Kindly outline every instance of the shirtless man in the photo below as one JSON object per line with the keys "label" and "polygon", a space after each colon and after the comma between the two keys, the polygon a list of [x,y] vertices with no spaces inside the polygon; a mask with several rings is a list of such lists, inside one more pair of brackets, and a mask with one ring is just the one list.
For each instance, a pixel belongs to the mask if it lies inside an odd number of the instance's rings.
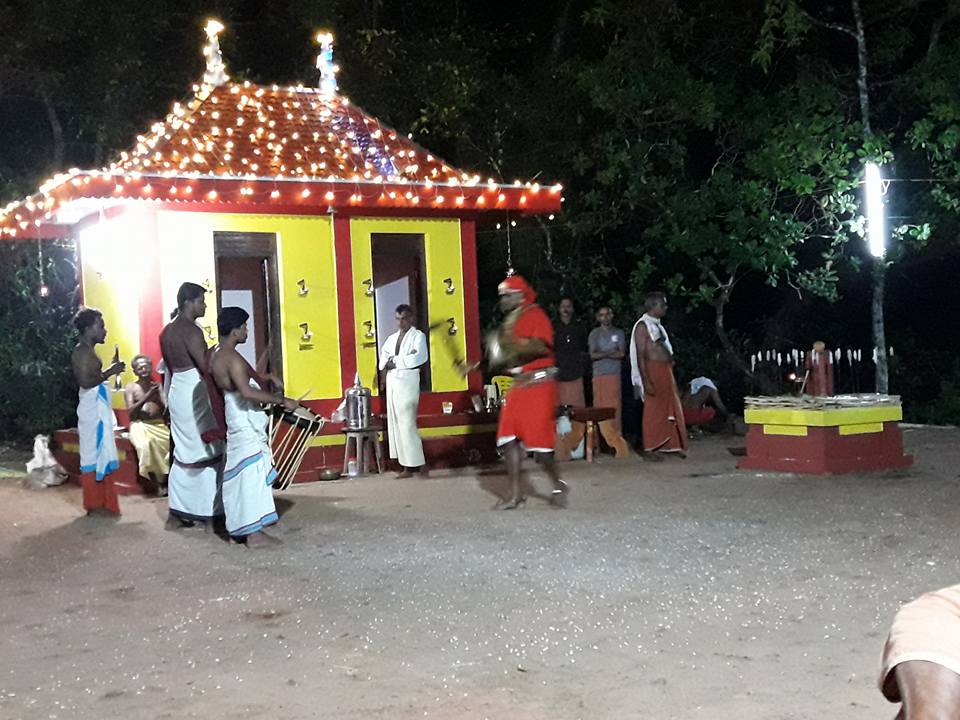
{"label": "shirtless man", "polygon": [[92,308],[81,308],[74,317],[74,325],[80,336],[71,356],[71,364],[74,376],[79,386],[79,400],[77,408],[81,479],[83,494],[83,507],[90,514],[120,514],[117,492],[109,475],[119,468],[118,457],[113,430],[114,420],[107,380],[123,372],[125,366],[123,362],[115,362],[103,372],[100,358],[96,355],[95,346],[104,342],[107,334],[101,312]]}
{"label": "shirtless man", "polygon": [[633,327],[630,347],[631,375],[636,395],[643,400],[643,458],[653,460],[662,460],[661,453],[676,453],[684,455],[687,445],[687,434],[680,401],[673,373],[673,349],[667,332],[660,321],[667,313],[667,299],[663,293],[653,292],[646,297],[644,305],[645,312]]}
{"label": "shirtless man", "polygon": [[127,385],[124,390],[125,400],[130,422],[129,437],[137,452],[140,476],[151,480],[157,489],[158,494],[162,497],[167,495],[167,478],[169,471],[169,458],[170,432],[163,418],[166,406],[161,386],[153,380],[153,368],[151,358],[145,355],[136,355],[130,363],[137,380]]}
{"label": "shirtless man", "polygon": [[170,381],[167,396],[174,449],[168,484],[170,516],[167,523],[167,529],[187,528],[198,521],[205,523],[208,530],[212,528],[214,519],[223,516],[222,503],[219,491],[219,479],[222,467],[223,440],[212,411],[204,377],[207,348],[203,333],[196,321],[206,313],[205,287],[192,283],[184,283],[179,289],[177,297],[178,308],[175,318],[162,331],[160,337],[161,350]]}
{"label": "shirtless man", "polygon": [[210,372],[223,397],[227,431],[225,471],[223,477],[223,499],[227,531],[235,540],[244,542],[252,549],[280,541],[264,533],[264,528],[279,521],[272,495],[272,485],[276,475],[268,435],[268,418],[261,405],[280,405],[290,413],[298,407],[297,402],[282,395],[268,392],[257,382],[258,375],[235,348],[247,340],[247,312],[237,307],[225,307],[220,311],[218,320],[219,344],[211,359]]}

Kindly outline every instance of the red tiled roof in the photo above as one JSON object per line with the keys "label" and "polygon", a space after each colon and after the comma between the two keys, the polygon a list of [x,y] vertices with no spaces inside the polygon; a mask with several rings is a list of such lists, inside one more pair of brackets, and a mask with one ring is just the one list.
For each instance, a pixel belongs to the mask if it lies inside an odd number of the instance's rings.
{"label": "red tiled roof", "polygon": [[159,174],[190,174],[258,178],[333,180],[360,182],[395,182],[476,184],[481,179],[453,168],[338,95],[327,95],[316,89],[227,83],[193,99],[186,107],[175,105],[173,112],[146,137],[139,137],[135,151],[123,154],[111,169]]}
{"label": "red tiled roof", "polygon": [[68,229],[58,224],[58,209],[80,198],[139,200],[190,209],[269,211],[280,213],[316,213],[338,208],[368,208],[453,213],[492,210],[514,210],[529,214],[553,212],[560,208],[560,186],[544,187],[534,183],[503,185],[454,168],[336,94],[327,94],[313,88],[227,83],[219,87],[200,86],[187,104],[175,104],[171,113],[108,168],[98,171],[71,170],[46,182],[35,195],[0,209],[0,237],[33,237],[68,234]]}

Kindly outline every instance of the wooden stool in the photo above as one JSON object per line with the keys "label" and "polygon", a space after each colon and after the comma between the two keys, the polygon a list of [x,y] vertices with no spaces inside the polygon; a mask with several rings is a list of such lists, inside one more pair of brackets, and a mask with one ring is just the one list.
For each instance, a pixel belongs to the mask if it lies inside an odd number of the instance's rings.
{"label": "wooden stool", "polygon": [[351,441],[353,441],[356,460],[358,465],[358,474],[367,474],[369,470],[369,458],[371,447],[374,451],[378,475],[382,473],[381,461],[382,449],[379,434],[382,430],[379,426],[361,429],[344,428],[340,431],[346,435],[344,451],[344,458],[342,474],[347,477]]}
{"label": "wooden stool", "polygon": [[616,430],[612,422],[615,412],[614,408],[572,408],[570,412],[572,431],[563,438],[560,449],[561,454],[569,458],[570,452],[578,446],[581,440],[586,436],[585,458],[587,462],[593,462],[593,455],[597,442],[596,436],[598,431],[615,452],[615,457],[622,458],[629,456],[629,448],[627,443]]}

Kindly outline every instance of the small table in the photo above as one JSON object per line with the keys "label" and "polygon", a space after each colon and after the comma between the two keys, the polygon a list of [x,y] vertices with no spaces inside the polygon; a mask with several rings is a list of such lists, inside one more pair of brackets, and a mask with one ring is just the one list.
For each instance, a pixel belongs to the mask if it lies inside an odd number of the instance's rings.
{"label": "small table", "polygon": [[344,458],[342,474],[347,477],[351,440],[354,445],[355,455],[358,465],[358,473],[367,474],[370,468],[369,462],[370,450],[372,445],[375,456],[378,475],[382,473],[381,459],[382,455],[382,449],[379,435],[382,431],[382,427],[369,427],[361,429],[342,428],[341,432],[345,434],[346,438],[344,450]]}
{"label": "small table", "polygon": [[563,439],[560,449],[562,453],[569,457],[570,452],[578,446],[581,440],[586,436],[586,443],[585,454],[587,462],[592,462],[597,440],[596,435],[598,430],[610,447],[614,449],[616,458],[629,457],[629,446],[617,430],[612,421],[616,414],[614,408],[606,407],[592,407],[590,408],[572,408],[569,414],[573,429]]}

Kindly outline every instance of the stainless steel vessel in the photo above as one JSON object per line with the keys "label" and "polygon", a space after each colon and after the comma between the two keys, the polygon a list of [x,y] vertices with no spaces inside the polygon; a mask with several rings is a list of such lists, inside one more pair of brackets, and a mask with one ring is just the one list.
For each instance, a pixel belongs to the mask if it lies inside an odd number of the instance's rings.
{"label": "stainless steel vessel", "polygon": [[371,390],[362,386],[358,375],[355,380],[355,385],[346,389],[345,396],[345,424],[348,429],[357,430],[369,428],[371,418]]}

